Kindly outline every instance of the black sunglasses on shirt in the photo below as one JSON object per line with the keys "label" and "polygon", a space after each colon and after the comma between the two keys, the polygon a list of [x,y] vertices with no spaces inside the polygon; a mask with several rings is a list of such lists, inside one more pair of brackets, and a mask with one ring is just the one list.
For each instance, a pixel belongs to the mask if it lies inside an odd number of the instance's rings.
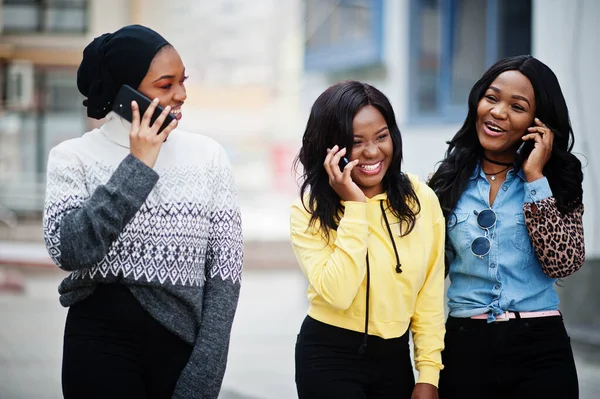
{"label": "black sunglasses on shirt", "polygon": [[495,228],[497,219],[495,212],[491,209],[486,209],[480,212],[474,211],[474,214],[477,215],[477,223],[479,227],[485,231],[484,236],[478,237],[473,240],[471,244],[471,250],[474,255],[481,259],[489,253],[491,249],[491,241],[488,237],[493,236],[493,231],[490,235],[490,229]]}

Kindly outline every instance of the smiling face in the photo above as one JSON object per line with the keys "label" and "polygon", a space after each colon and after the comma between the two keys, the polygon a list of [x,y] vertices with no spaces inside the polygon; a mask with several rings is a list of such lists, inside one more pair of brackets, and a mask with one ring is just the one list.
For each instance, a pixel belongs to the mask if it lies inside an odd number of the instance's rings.
{"label": "smiling face", "polygon": [[515,151],[522,142],[522,137],[534,120],[536,109],[535,96],[533,86],[527,77],[518,71],[512,70],[502,73],[494,80],[478,103],[477,110],[476,130],[479,141],[483,148],[485,153],[489,158],[500,161],[512,162],[515,156]]}
{"label": "smiling face", "polygon": [[384,117],[378,109],[370,105],[366,105],[358,111],[353,120],[353,134],[354,138],[353,145],[350,155],[350,161],[359,159],[359,163],[352,170],[352,179],[369,199],[384,191],[382,182],[392,160],[393,154],[393,144],[387,124]]}
{"label": "smiling face", "polygon": [[171,113],[179,120],[182,118],[181,108],[187,97],[184,83],[187,78],[185,75],[185,68],[181,59],[177,51],[172,46],[165,46],[156,55],[152,61],[147,73],[138,88],[139,91],[151,99],[158,98],[161,106],[165,107],[168,105],[172,107]]}

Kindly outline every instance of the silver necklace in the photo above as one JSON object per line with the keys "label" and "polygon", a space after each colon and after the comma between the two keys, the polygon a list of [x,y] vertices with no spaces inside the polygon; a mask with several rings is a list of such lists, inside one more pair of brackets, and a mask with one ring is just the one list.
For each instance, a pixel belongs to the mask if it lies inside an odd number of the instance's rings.
{"label": "silver necklace", "polygon": [[484,170],[484,174],[487,176],[490,176],[490,179],[493,181],[497,180],[496,179],[496,175],[501,173],[509,169],[512,165],[511,165],[497,172],[493,173],[486,173]]}

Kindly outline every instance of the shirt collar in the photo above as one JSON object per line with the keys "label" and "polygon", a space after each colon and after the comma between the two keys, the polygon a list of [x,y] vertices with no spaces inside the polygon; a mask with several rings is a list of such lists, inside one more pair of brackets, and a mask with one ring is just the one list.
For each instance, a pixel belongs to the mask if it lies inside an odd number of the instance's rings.
{"label": "shirt collar", "polygon": [[128,148],[130,147],[129,134],[131,127],[131,123],[119,116],[115,113],[111,111],[106,117],[106,121],[100,128],[101,133],[105,135],[111,141],[122,147]]}
{"label": "shirt collar", "polygon": [[483,172],[481,167],[480,162],[478,162],[472,174],[469,179],[471,180],[475,180],[478,176],[485,178],[485,174]]}

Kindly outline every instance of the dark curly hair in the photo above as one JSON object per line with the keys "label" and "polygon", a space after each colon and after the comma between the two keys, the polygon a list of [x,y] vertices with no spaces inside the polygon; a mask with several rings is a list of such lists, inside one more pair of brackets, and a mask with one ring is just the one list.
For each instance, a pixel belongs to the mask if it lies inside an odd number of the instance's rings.
{"label": "dark curly hair", "polygon": [[536,115],[540,120],[554,131],[554,139],[551,157],[542,171],[547,178],[559,210],[564,213],[571,212],[582,203],[583,190],[582,186],[583,174],[580,160],[571,152],[574,144],[574,136],[569,117],[568,109],[557,78],[550,68],[529,54],[502,59],[489,68],[471,89],[468,100],[468,114],[462,127],[448,143],[448,150],[429,182],[429,186],[434,190],[439,199],[444,215],[447,219],[452,214],[472,175],[483,153],[483,148],[479,142],[476,130],[477,108],[478,104],[493,81],[503,72],[514,70],[519,71],[528,78],[534,89],[536,108]]}
{"label": "dark curly hair", "polygon": [[[402,154],[402,139],[391,104],[384,94],[369,84],[356,81],[346,81],[332,85],[319,96],[312,107],[302,141],[302,146],[294,162],[296,172],[300,163],[302,167],[300,194],[305,208],[311,215],[311,227],[318,220],[324,237],[328,240],[331,230],[336,230],[343,213],[343,208],[340,198],[330,185],[328,175],[323,165],[327,150],[335,145],[351,149],[353,145],[353,118],[363,106],[370,105],[378,109],[386,121],[393,144],[393,154],[391,163],[382,182],[384,189],[388,196],[387,205],[400,221],[402,227],[400,235],[406,235],[413,229],[417,215],[420,211],[420,203],[409,179],[401,172]],[[308,204],[305,203],[305,195],[308,191]]]}

